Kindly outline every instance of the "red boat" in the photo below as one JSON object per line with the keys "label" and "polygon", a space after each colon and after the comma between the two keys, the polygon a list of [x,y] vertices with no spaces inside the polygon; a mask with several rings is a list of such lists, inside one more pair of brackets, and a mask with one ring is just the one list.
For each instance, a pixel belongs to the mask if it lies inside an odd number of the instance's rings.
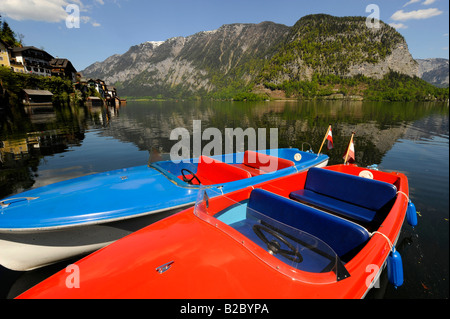
{"label": "red boat", "polygon": [[399,286],[402,280],[401,260],[394,249],[409,207],[409,190],[405,174],[380,172],[351,165],[338,165],[325,168],[313,168],[308,171],[284,177],[217,197],[211,196],[211,188],[201,189],[195,206],[142,229],[94,253],[63,270],[22,294],[19,298],[199,298],[255,299],[292,298],[364,298],[386,265]]}

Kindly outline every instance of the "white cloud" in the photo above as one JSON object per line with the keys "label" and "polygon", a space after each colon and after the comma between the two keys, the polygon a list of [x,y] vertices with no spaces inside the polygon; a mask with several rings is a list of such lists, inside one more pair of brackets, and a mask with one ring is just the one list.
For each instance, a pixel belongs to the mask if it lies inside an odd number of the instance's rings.
{"label": "white cloud", "polygon": [[426,9],[407,12],[400,10],[394,13],[391,18],[395,21],[405,21],[415,19],[427,19],[436,16],[440,15],[444,12],[434,8],[429,8],[431,9]]}
{"label": "white cloud", "polygon": [[93,20],[92,19],[91,17],[87,16],[81,16],[80,19],[83,23],[86,23],[84,24],[90,23],[92,26],[97,27],[101,26],[101,24]]}
{"label": "white cloud", "polygon": [[[29,20],[38,21],[53,22],[53,23],[65,21],[68,16],[73,11],[66,12],[66,9],[69,4],[76,4],[78,7],[80,12],[89,12],[92,6],[85,6],[81,0],[69,0],[70,2],[66,0],[0,0],[0,12],[2,15],[18,21]],[[98,27],[102,24],[92,20],[89,16],[84,15],[80,17],[80,21],[84,23],[89,23],[94,27]],[[99,5],[105,5],[104,0],[95,0]]]}
{"label": "white cloud", "polygon": [[402,7],[405,7],[412,4],[422,1],[423,0],[411,0]]}
{"label": "white cloud", "polygon": [[[81,0],[0,0],[0,12],[2,15],[18,21],[28,20],[41,21],[55,23],[65,21],[71,11],[66,12],[66,9],[69,4],[76,4],[78,7],[80,12],[86,12],[90,11],[90,6],[85,6]],[[97,22],[92,20],[91,17],[85,15],[80,17],[80,21],[84,23],[89,23],[95,27],[99,27],[101,25]],[[99,5],[104,5],[104,0],[95,0]]]}
{"label": "white cloud", "polygon": [[406,29],[409,27],[407,26],[402,23],[390,23],[389,25],[394,28],[397,29]]}
{"label": "white cloud", "polygon": [[65,20],[67,13],[65,9],[68,4],[65,0],[2,0],[0,6],[0,12],[4,15],[18,21],[27,20],[31,20],[51,22],[59,22]]}
{"label": "white cloud", "polygon": [[[417,3],[423,1],[421,0],[410,0],[410,1],[406,3],[403,7],[405,7],[412,4]],[[437,1],[435,0],[426,0],[421,4],[426,5],[430,5]]]}

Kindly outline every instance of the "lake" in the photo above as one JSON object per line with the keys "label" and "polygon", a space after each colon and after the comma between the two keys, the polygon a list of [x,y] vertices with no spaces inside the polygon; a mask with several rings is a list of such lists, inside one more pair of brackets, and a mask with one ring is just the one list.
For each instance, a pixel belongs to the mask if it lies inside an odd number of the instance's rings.
{"label": "lake", "polygon": [[[155,152],[167,156],[176,142],[170,139],[171,130],[180,127],[193,131],[193,120],[201,120],[202,129],[217,128],[224,134],[225,128],[255,128],[266,128],[267,134],[271,128],[278,128],[278,146],[318,150],[329,125],[332,125],[334,148],[322,152],[330,156],[330,164],[344,163],[342,158],[353,131],[357,165],[362,166],[377,164],[380,170],[402,172],[408,176],[410,189],[410,197],[419,212],[419,225],[414,229],[405,223],[396,248],[402,254],[405,284],[395,290],[383,277],[380,287],[372,290],[368,298],[387,298],[431,299],[449,298],[449,103],[390,103],[319,101],[310,102],[282,101],[246,103],[238,102],[137,101],[116,109],[103,107],[92,108],[60,107],[55,110],[45,110],[32,115],[24,115],[16,109],[0,112],[0,199],[25,190],[84,175],[145,164]],[[70,261],[28,273],[13,272],[0,267],[0,298],[11,297],[31,285],[64,268]]]}

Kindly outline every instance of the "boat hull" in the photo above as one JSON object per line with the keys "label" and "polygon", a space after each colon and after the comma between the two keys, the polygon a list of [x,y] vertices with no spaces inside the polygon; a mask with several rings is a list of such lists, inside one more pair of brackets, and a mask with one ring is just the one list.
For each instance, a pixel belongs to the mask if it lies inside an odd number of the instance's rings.
{"label": "boat hull", "polygon": [[17,271],[29,271],[56,263],[56,262],[88,254],[103,247],[144,227],[180,211],[190,205],[185,205],[179,208],[171,209],[156,213],[147,214],[138,217],[123,219],[118,221],[89,225],[70,227],[64,227],[59,229],[45,230],[33,230],[22,232],[4,232],[0,233],[0,264],[5,267]]}

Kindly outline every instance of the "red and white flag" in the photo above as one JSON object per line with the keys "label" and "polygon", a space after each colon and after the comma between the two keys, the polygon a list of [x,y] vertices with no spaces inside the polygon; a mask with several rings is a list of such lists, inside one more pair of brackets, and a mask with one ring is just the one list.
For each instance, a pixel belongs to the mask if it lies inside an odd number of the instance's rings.
{"label": "red and white flag", "polygon": [[343,155],[344,160],[344,164],[348,162],[348,163],[352,163],[355,162],[355,151],[353,139],[353,134],[352,137],[350,141],[349,145],[344,156]]}
{"label": "red and white flag", "polygon": [[330,125],[329,130],[326,138],[327,140],[327,146],[328,150],[331,150],[333,147],[333,145],[332,130]]}
{"label": "red and white flag", "polygon": [[331,124],[330,124],[327,131],[325,136],[323,140],[320,148],[318,154],[320,154],[324,145],[325,145],[325,141],[327,141],[327,147],[329,150],[333,148],[333,142],[332,133]]}

